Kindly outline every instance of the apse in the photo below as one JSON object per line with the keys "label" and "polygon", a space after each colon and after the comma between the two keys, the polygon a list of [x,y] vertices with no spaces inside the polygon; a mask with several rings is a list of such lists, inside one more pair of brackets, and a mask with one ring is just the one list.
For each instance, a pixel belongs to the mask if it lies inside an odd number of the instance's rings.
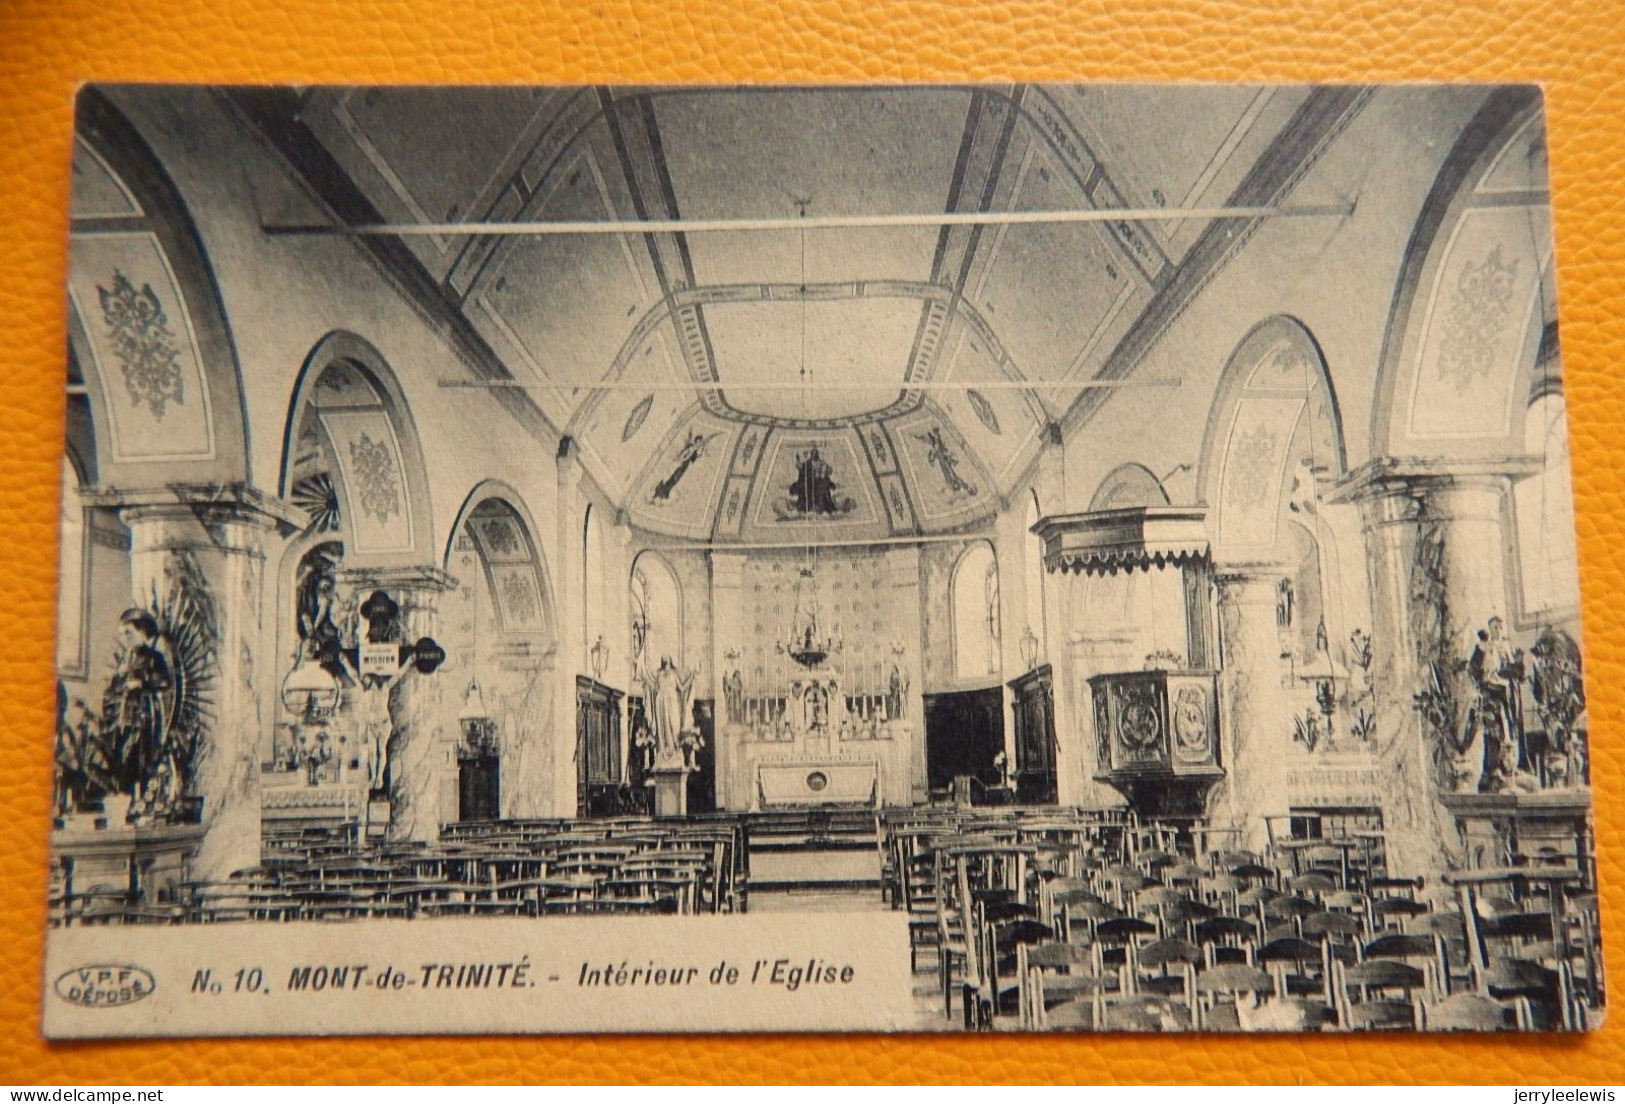
{"label": "apse", "polygon": [[[567,1029],[721,1028],[771,994],[777,1027],[1146,1031],[1585,1030],[1604,1013],[1591,752],[1569,427],[1572,414],[1560,336],[1540,91],[1516,86],[1153,86],[669,87],[585,88],[95,88],[81,96],[68,253],[49,922],[60,947],[129,936],[133,963],[149,928],[262,953],[268,977],[316,967],[341,936],[447,963],[385,1002],[412,1023],[348,1017],[346,1029],[514,1029],[569,1006]],[[851,965],[874,989],[742,988],[725,1002],[638,989],[639,1020],[593,1021],[627,993],[599,958],[728,929],[737,947]],[[537,986],[493,985],[464,952],[522,932]],[[100,1022],[164,1027],[186,985],[165,974],[159,989]],[[585,1006],[521,1004],[577,972],[604,1000]],[[261,1031],[222,999],[216,1030]]]}

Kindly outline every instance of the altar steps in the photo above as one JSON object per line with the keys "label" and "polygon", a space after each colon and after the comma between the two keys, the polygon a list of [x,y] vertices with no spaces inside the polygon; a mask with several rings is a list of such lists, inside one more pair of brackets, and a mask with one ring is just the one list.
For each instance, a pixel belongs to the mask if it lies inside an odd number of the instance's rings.
{"label": "altar steps", "polygon": [[751,892],[840,891],[880,896],[882,882],[876,818],[872,810],[835,808],[758,813],[745,818]]}

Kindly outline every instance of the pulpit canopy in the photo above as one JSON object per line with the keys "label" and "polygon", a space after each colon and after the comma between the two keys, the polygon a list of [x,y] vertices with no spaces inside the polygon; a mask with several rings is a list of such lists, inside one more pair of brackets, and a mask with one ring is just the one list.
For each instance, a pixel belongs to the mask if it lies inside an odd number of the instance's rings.
{"label": "pulpit canopy", "polygon": [[1048,516],[1040,519],[1031,529],[1043,542],[1046,571],[1103,574],[1207,561],[1210,549],[1203,507],[1144,506]]}

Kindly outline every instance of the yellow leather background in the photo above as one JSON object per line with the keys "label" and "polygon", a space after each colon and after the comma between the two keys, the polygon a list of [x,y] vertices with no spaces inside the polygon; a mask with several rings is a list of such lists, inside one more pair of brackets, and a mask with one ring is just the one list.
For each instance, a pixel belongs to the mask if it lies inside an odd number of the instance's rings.
{"label": "yellow leather background", "polygon": [[720,1037],[289,1040],[45,1045],[38,1032],[53,704],[52,660],[71,101],[77,83],[94,80],[217,82],[622,82],[979,80],[1536,81],[1547,87],[1559,255],[1562,331],[1576,466],[1606,951],[1616,999],[1625,993],[1625,388],[1625,145],[1625,4],[1514,0],[1345,0],[955,4],[932,0],[719,0],[396,2],[389,0],[0,0],[0,534],[0,932],[0,1081],[16,1084],[591,1080],[706,1082],[805,1079],[845,1081],[1047,1080],[1341,1082],[1497,1082],[1532,1085],[1625,1080],[1625,1014],[1587,1038]]}

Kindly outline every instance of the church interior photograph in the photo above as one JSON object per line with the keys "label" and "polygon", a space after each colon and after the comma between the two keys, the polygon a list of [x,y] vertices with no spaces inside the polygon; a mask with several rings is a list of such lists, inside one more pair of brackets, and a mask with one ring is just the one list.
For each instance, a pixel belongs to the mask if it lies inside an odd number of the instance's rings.
{"label": "church interior photograph", "polygon": [[1524,86],[915,86],[883,87],[85,87],[78,99],[72,182],[50,915],[51,927],[348,924],[388,920],[607,917],[894,913],[918,1031],[1586,1031],[1605,1015],[1574,514],[1541,93]]}

